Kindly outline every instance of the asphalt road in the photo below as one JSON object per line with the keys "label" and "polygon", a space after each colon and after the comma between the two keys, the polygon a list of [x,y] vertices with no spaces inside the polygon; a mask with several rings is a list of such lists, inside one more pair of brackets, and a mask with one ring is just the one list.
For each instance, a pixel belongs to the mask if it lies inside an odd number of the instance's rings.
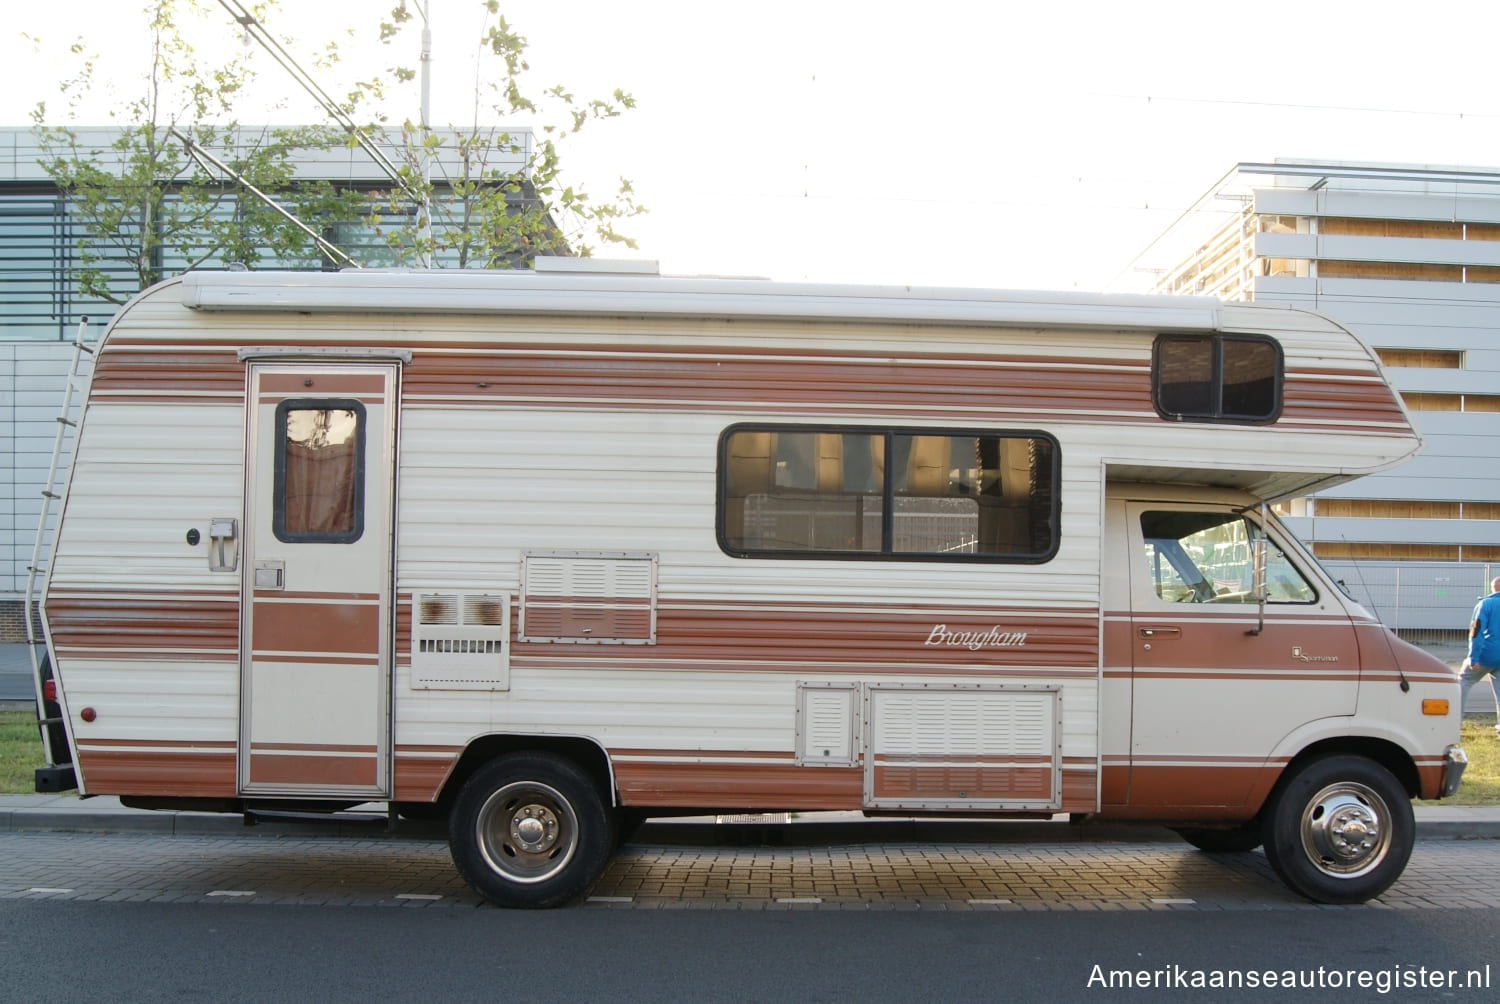
{"label": "asphalt road", "polygon": [[1278,912],[1160,913],[700,913],[585,910],[525,914],[493,910],[428,910],[6,900],[0,902],[0,957],[7,958],[6,994],[12,1000],[251,1001],[316,999],[322,1002],[507,1000],[870,1002],[1159,999],[1246,1001],[1327,999],[1494,1000],[1497,910],[1398,911],[1367,908]]}
{"label": "asphalt road", "polygon": [[1373,904],[1333,907],[1308,903],[1281,886],[1260,853],[1210,856],[1177,843],[1051,843],[769,848],[626,846],[584,903],[554,912],[501,911],[483,904],[458,879],[441,841],[281,835],[259,826],[238,836],[0,832],[0,956],[6,999],[35,1001],[118,1000],[380,1000],[847,1001],[1094,1000],[1180,992],[1186,1000],[1374,999],[1409,1000],[1494,999],[1500,967],[1500,840],[1422,840],[1398,883]]}

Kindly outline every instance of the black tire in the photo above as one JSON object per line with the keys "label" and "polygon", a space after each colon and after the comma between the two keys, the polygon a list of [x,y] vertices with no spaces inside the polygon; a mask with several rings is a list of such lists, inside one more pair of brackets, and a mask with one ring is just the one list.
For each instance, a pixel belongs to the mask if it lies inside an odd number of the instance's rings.
{"label": "black tire", "polygon": [[450,852],[457,870],[469,885],[488,901],[502,907],[547,908],[564,905],[582,896],[602,873],[614,849],[615,830],[598,789],[591,779],[573,762],[546,754],[508,754],[485,764],[464,784],[453,804],[448,833]]}
{"label": "black tire", "polygon": [[1411,854],[1414,838],[1414,819],[1409,793],[1386,768],[1362,756],[1334,755],[1303,763],[1279,785],[1263,818],[1263,837],[1266,855],[1279,877],[1293,890],[1310,899],[1321,903],[1360,903],[1378,896],[1399,878]]}
{"label": "black tire", "polygon": [[1175,832],[1191,845],[1205,852],[1212,853],[1243,853],[1253,851],[1263,843],[1260,825],[1252,824],[1246,826],[1219,829],[1211,828],[1185,827],[1174,828]]}

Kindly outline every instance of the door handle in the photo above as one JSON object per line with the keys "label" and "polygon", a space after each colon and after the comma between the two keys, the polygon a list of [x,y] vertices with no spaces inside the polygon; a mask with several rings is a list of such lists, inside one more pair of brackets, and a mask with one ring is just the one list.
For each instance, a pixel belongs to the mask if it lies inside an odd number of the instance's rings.
{"label": "door handle", "polygon": [[1178,627],[1160,626],[1152,626],[1150,627],[1141,627],[1138,632],[1140,637],[1145,638],[1156,638],[1177,637],[1181,635],[1181,631]]}
{"label": "door handle", "polygon": [[285,590],[285,562],[278,560],[265,560],[255,562],[254,573],[254,589]]}

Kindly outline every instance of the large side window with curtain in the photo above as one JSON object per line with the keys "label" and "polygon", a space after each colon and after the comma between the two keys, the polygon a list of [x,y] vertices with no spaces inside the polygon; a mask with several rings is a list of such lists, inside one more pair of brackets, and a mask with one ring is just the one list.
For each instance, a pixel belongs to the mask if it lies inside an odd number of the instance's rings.
{"label": "large side window with curtain", "polygon": [[740,557],[887,558],[905,560],[972,560],[1034,562],[1049,560],[1058,546],[1058,446],[1052,437],[1038,432],[993,432],[742,425],[726,430],[720,439],[717,519],[721,549]]}
{"label": "large side window with curtain", "polygon": [[280,402],[276,416],[276,448],[273,529],[278,540],[292,542],[351,543],[362,537],[364,518],[364,487],[365,409],[358,400],[293,400]]}

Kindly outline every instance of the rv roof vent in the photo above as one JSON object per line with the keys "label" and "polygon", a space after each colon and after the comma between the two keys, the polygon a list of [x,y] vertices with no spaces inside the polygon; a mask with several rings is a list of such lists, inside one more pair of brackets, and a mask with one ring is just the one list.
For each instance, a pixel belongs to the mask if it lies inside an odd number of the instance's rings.
{"label": "rv roof vent", "polygon": [[537,256],[533,263],[533,270],[539,273],[572,273],[638,275],[660,275],[659,262],[652,260],[602,259],[583,257]]}

